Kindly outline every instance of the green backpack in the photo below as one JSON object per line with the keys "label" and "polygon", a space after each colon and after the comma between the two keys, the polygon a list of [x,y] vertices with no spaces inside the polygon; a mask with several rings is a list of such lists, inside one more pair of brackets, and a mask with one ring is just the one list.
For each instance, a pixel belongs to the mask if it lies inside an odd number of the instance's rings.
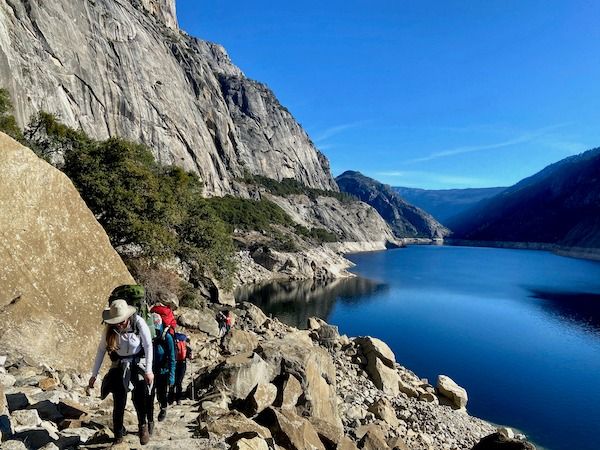
{"label": "green backpack", "polygon": [[156,332],[151,314],[148,307],[145,296],[145,290],[143,286],[135,284],[128,285],[122,285],[115,288],[111,293],[108,300],[109,306],[115,299],[124,299],[129,305],[134,306],[137,310],[137,314],[143,318],[148,325],[152,339],[156,338]]}

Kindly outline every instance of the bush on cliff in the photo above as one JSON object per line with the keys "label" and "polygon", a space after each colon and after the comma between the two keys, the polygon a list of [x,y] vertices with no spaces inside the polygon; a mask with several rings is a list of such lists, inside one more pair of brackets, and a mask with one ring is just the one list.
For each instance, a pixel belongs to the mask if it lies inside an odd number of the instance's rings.
{"label": "bush on cliff", "polygon": [[23,135],[17,124],[15,117],[11,114],[13,110],[13,105],[9,94],[6,89],[0,88],[0,130],[10,136],[19,141],[23,141]]}
{"label": "bush on cliff", "polygon": [[158,258],[177,256],[183,260],[194,261],[219,280],[227,283],[236,269],[233,260],[234,246],[226,225],[217,215],[202,196],[202,185],[197,176],[178,167],[158,165],[147,147],[119,138],[98,141],[91,139],[84,133],[61,124],[54,115],[42,112],[35,117],[25,131],[28,144],[38,155],[53,161],[60,155],[59,166],[72,181],[109,236],[114,247],[122,252],[132,244],[141,248],[143,257]]}

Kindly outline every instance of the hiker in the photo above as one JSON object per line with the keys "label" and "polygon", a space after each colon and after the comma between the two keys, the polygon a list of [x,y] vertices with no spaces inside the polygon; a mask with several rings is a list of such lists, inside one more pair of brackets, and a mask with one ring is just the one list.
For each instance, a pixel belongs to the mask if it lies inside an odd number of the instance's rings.
{"label": "hiker", "polygon": [[161,316],[163,325],[165,329],[168,329],[169,333],[173,336],[177,327],[177,323],[173,313],[173,310],[177,308],[176,304],[163,298],[163,296],[159,296],[159,301],[151,307],[150,312],[159,314]]}
{"label": "hiker", "polygon": [[219,337],[222,339],[230,330],[233,325],[234,320],[231,311],[225,310],[224,312],[220,311],[218,313],[216,319],[218,323],[219,327]]}
{"label": "hiker", "polygon": [[110,369],[103,379],[100,398],[104,399],[111,391],[113,395],[113,427],[116,444],[122,443],[126,431],[123,425],[123,421],[128,392],[132,390],[132,397],[138,420],[138,433],[140,442],[143,446],[149,442],[148,426],[146,421],[148,404],[148,390],[155,380],[152,369],[153,359],[153,348],[148,325],[136,312],[136,308],[127,304],[124,299],[115,299],[108,309],[103,310],[102,317],[106,326],[99,343],[97,353],[89,382],[87,387],[93,388],[105,355],[107,351],[112,362]]}
{"label": "hiker", "polygon": [[148,426],[149,434],[152,435],[154,428],[154,399],[156,394],[160,408],[157,421],[161,422],[166,418],[167,410],[167,399],[168,392],[175,382],[175,348],[173,336],[168,331],[164,325],[161,316],[157,313],[152,313],[153,321],[156,331],[156,337],[153,342],[154,354],[153,367],[153,371],[155,375],[155,382],[150,393],[150,402],[147,410],[148,416]]}
{"label": "hiker", "polygon": [[181,404],[181,400],[183,396],[183,382],[187,368],[187,359],[192,360],[193,356],[189,338],[181,333],[175,333],[176,343],[176,356],[175,379],[175,384],[171,388],[169,394],[169,402],[171,405],[174,401],[179,405]]}

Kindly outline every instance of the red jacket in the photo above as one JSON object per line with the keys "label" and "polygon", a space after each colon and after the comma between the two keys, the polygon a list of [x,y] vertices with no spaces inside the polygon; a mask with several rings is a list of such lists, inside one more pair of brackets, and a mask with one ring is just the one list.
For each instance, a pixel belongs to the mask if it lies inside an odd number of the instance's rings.
{"label": "red jacket", "polygon": [[155,305],[151,308],[151,312],[159,314],[162,319],[164,327],[170,327],[169,331],[172,335],[174,333],[177,326],[177,322],[170,307],[164,305],[158,304],[160,305]]}

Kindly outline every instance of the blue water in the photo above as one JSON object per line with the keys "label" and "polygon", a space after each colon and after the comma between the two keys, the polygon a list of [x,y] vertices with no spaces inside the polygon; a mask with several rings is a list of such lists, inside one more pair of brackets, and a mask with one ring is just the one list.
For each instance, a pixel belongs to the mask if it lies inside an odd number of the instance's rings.
{"label": "blue water", "polygon": [[435,384],[438,374],[448,375],[467,390],[469,397],[468,409],[470,413],[495,423],[508,425],[523,431],[537,444],[551,450],[595,450],[600,448],[596,436],[600,421],[600,263],[561,257],[545,252],[483,248],[414,246],[403,249],[351,255],[350,259],[356,264],[354,271],[363,278],[338,282],[328,286],[306,285],[284,285],[260,291],[252,300],[289,323],[303,326],[308,316],[319,315],[350,336],[371,335],[386,341],[395,352],[398,362]]}

